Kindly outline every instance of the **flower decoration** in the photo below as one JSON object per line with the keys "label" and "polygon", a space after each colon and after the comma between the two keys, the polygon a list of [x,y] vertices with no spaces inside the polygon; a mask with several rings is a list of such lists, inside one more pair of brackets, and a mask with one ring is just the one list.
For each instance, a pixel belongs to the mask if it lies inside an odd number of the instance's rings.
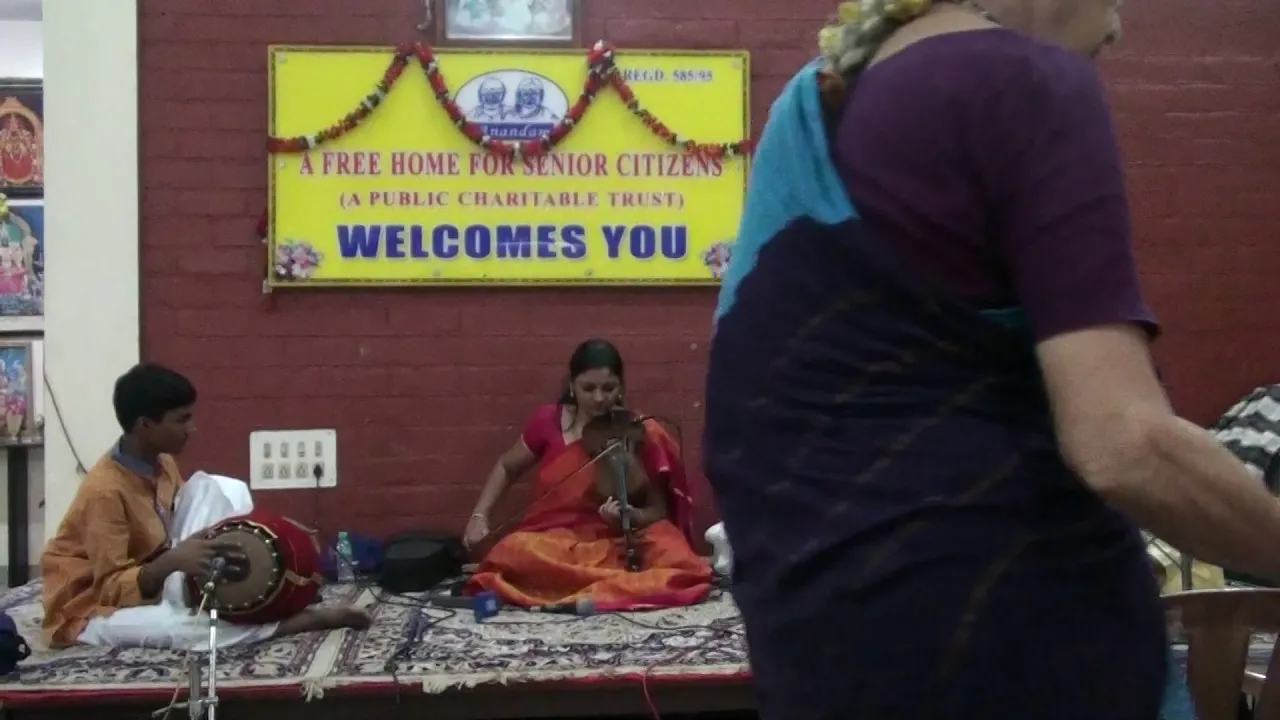
{"label": "flower decoration", "polygon": [[273,270],[277,279],[294,281],[311,279],[323,260],[323,254],[319,252],[308,242],[293,240],[288,240],[275,246],[275,252],[273,260]]}
{"label": "flower decoration", "polygon": [[840,25],[850,25],[859,22],[863,19],[863,10],[862,3],[857,1],[840,2],[837,12],[837,19]]}
{"label": "flower decoration", "polygon": [[898,22],[905,22],[920,16],[930,9],[933,0],[892,0],[885,5],[884,11],[886,16]]}
{"label": "flower decoration", "polygon": [[720,280],[727,271],[732,259],[732,244],[728,242],[717,242],[702,254],[702,260],[715,279]]}
{"label": "flower decoration", "polygon": [[425,73],[433,95],[459,131],[479,148],[502,156],[519,158],[544,155],[561,143],[580,122],[588,109],[603,90],[611,88],[618,94],[630,112],[654,134],[668,144],[687,153],[726,158],[750,154],[756,145],[752,138],[726,143],[703,143],[678,135],[642,106],[616,65],[616,49],[610,44],[598,41],[587,53],[588,73],[581,95],[565,116],[553,128],[536,140],[510,141],[488,137],[480,124],[469,120],[459,106],[442,73],[434,50],[421,42],[398,46],[392,61],[378,83],[359,105],[334,124],[310,135],[283,138],[274,136],[268,139],[268,151],[272,153],[297,153],[309,151],[352,132],[378,108],[412,61],[416,61]]}
{"label": "flower decoration", "polygon": [[8,204],[8,197],[0,192],[0,222],[6,221],[10,217],[10,212]]}

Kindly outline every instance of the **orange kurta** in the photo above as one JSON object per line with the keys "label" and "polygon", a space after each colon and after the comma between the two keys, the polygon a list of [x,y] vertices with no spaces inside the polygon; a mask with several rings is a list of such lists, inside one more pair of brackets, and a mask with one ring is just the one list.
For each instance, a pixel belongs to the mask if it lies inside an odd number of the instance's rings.
{"label": "orange kurta", "polygon": [[145,479],[108,455],[88,471],[56,534],[47,545],[41,557],[45,634],[52,647],[73,645],[91,618],[110,615],[116,609],[156,603],[160,596],[144,597],[138,585],[138,574],[143,564],[165,549],[169,538],[165,519],[161,517],[157,503],[172,517],[175,495],[182,481],[176,464],[170,456],[161,456],[155,477]]}
{"label": "orange kurta", "polygon": [[642,569],[637,573],[626,570],[623,538],[600,517],[594,465],[582,470],[589,458],[579,441],[544,459],[539,469],[533,503],[516,529],[492,548],[471,580],[470,589],[494,591],[507,603],[523,607],[567,603],[590,597],[598,610],[606,611],[689,605],[705,600],[712,587],[713,572],[707,562],[693,551],[688,534],[689,500],[677,443],[655,423],[646,424],[646,449],[640,456],[650,480],[667,492],[669,520],[662,520],[636,533]]}

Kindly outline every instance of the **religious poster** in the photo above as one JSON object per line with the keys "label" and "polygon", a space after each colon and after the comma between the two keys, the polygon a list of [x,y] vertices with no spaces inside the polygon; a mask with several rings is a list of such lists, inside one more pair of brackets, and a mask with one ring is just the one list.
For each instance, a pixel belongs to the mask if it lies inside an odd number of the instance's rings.
{"label": "religious poster", "polygon": [[[517,51],[465,49],[401,49],[278,47],[271,49],[270,192],[267,226],[269,283],[273,287],[448,284],[716,285],[728,267],[744,204],[749,165],[749,63],[745,52],[617,51],[617,70],[611,70],[612,52],[606,49]],[[353,98],[367,98],[353,110]]]}
{"label": "religious poster", "polygon": [[12,443],[20,438],[29,437],[38,431],[34,416],[33,379],[33,366],[34,362],[33,343],[28,340],[0,340],[0,443]]}
{"label": "religious poster", "polygon": [[0,81],[0,192],[11,198],[24,197],[41,197],[43,193],[44,154],[43,91],[39,81]]}
{"label": "religious poster", "polygon": [[0,331],[10,330],[41,331],[44,311],[44,200],[7,200],[0,195]]}
{"label": "religious poster", "polygon": [[579,0],[436,0],[439,29],[438,40],[443,43],[468,42],[478,44],[511,43],[522,44],[576,44],[579,28]]}

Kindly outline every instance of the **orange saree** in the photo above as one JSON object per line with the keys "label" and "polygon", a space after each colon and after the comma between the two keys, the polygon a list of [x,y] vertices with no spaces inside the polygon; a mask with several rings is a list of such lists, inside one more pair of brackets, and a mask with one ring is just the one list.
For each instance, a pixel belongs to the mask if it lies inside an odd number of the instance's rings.
{"label": "orange saree", "polygon": [[524,607],[570,603],[589,597],[599,612],[693,605],[705,599],[713,586],[711,567],[691,549],[692,504],[677,442],[652,420],[646,424],[646,439],[638,455],[650,479],[665,491],[669,516],[635,533],[642,569],[636,573],[626,570],[624,539],[600,517],[594,465],[584,468],[591,459],[578,441],[546,455],[539,467],[534,492],[535,500],[518,526],[489,551],[469,583],[470,592],[490,591],[499,595],[505,603]]}

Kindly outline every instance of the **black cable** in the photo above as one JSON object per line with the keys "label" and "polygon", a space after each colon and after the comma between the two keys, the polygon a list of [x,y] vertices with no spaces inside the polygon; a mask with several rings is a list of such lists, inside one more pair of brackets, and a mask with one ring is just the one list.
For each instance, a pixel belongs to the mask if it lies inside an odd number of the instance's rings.
{"label": "black cable", "polygon": [[[383,664],[383,670],[391,676],[395,690],[395,701],[398,712],[402,704],[401,666],[410,656],[413,649],[421,644],[430,629],[441,623],[457,617],[458,611],[433,605],[429,592],[418,598],[405,593],[392,593],[377,586],[367,578],[361,580],[356,565],[340,554],[335,553],[338,562],[346,563],[357,578],[357,598],[368,588],[376,603],[409,607],[415,610],[405,637]],[[677,661],[689,653],[725,639],[745,637],[742,616],[720,618],[706,625],[679,625],[663,626],[642,622],[626,611],[617,610],[553,620],[542,618],[538,620],[488,619],[486,623],[506,626],[564,624],[595,618],[616,617],[645,630],[662,633],[710,631],[710,635],[694,646],[679,650],[668,658],[652,664],[645,669],[642,678],[646,699],[656,716],[657,710],[648,694],[647,684],[650,673],[657,668]],[[427,613],[435,609],[443,614],[433,616]]]}
{"label": "black cable", "polygon": [[[420,644],[424,635],[434,626],[457,616],[457,612],[450,609],[433,606],[428,602],[402,593],[391,593],[378,586],[369,574],[361,574],[357,564],[350,559],[335,551],[335,561],[351,570],[356,580],[356,600],[368,591],[375,602],[370,608],[371,614],[379,604],[411,607],[417,611],[412,616],[410,630],[406,637],[384,663],[384,669],[392,678],[395,689],[396,703],[398,707],[402,700],[402,690],[399,672],[401,664],[407,659],[413,648]],[[428,614],[428,610],[440,610],[443,615],[433,616]]]}
{"label": "black cable", "polygon": [[[325,471],[318,461],[313,467],[312,473],[317,485],[313,490],[313,528],[320,537],[326,538],[327,548],[333,551],[335,562],[335,573],[341,578],[343,565],[350,570],[356,585],[354,597],[357,602],[368,590],[375,603],[368,608],[372,615],[379,604],[394,605],[408,605],[420,611],[414,614],[410,635],[397,648],[385,663],[384,670],[391,675],[395,689],[397,707],[401,702],[402,691],[399,674],[399,667],[427,631],[435,625],[456,616],[456,611],[433,607],[429,604],[410,597],[398,594],[389,594],[376,584],[371,574],[361,572],[357,562],[336,551],[337,536],[327,539],[320,522],[321,482]],[[443,609],[446,614],[435,617],[425,614],[428,609]],[[421,623],[425,615],[427,622]]]}
{"label": "black cable", "polygon": [[[368,590],[375,601],[371,611],[379,604],[408,606],[421,611],[414,614],[413,625],[407,637],[385,663],[384,668],[391,676],[396,689],[397,706],[401,701],[399,667],[431,627],[457,616],[457,611],[433,605],[429,597],[419,598],[400,593],[390,593],[379,587],[366,573],[363,577],[356,562],[334,551],[335,564],[345,564],[357,581],[355,596],[357,600]],[[617,445],[613,445],[582,463],[572,471],[553,483],[524,505],[526,510],[599,461]],[[611,611],[588,616],[575,616],[558,621],[553,624],[578,622],[590,617],[614,615],[640,627],[656,631],[702,630],[706,627],[666,628],[646,625],[620,611]],[[317,462],[313,467],[313,475],[316,480],[313,499],[313,527],[319,536],[324,537],[320,521],[320,482],[323,477],[323,467]],[[641,424],[650,420],[673,429],[682,455],[684,450],[682,431],[678,423],[657,415],[639,415],[632,421]],[[490,537],[518,522],[524,516],[522,511],[490,530],[485,537]],[[434,617],[426,613],[430,610],[438,610],[446,614]],[[512,625],[523,623],[518,621],[500,621],[496,624]],[[335,537],[329,547],[337,547]],[[545,619],[537,624],[549,624]],[[709,641],[719,636],[718,631]],[[533,624],[527,620],[523,624]]]}
{"label": "black cable", "polygon": [[[81,476],[86,474],[87,470],[71,436],[48,373],[47,366],[42,366],[42,377],[61,431],[64,438],[76,464],[76,473]],[[41,506],[43,508],[43,499]]]}
{"label": "black cable", "polygon": [[383,670],[391,675],[396,691],[396,705],[401,704],[402,692],[399,671],[402,663],[409,659],[412,649],[420,645],[427,631],[442,622],[456,617],[457,613],[451,610],[444,610],[445,615],[431,616],[425,612],[429,608],[418,603],[394,603],[375,590],[374,595],[379,602],[395,605],[404,604],[415,608],[406,636],[384,663]]}

